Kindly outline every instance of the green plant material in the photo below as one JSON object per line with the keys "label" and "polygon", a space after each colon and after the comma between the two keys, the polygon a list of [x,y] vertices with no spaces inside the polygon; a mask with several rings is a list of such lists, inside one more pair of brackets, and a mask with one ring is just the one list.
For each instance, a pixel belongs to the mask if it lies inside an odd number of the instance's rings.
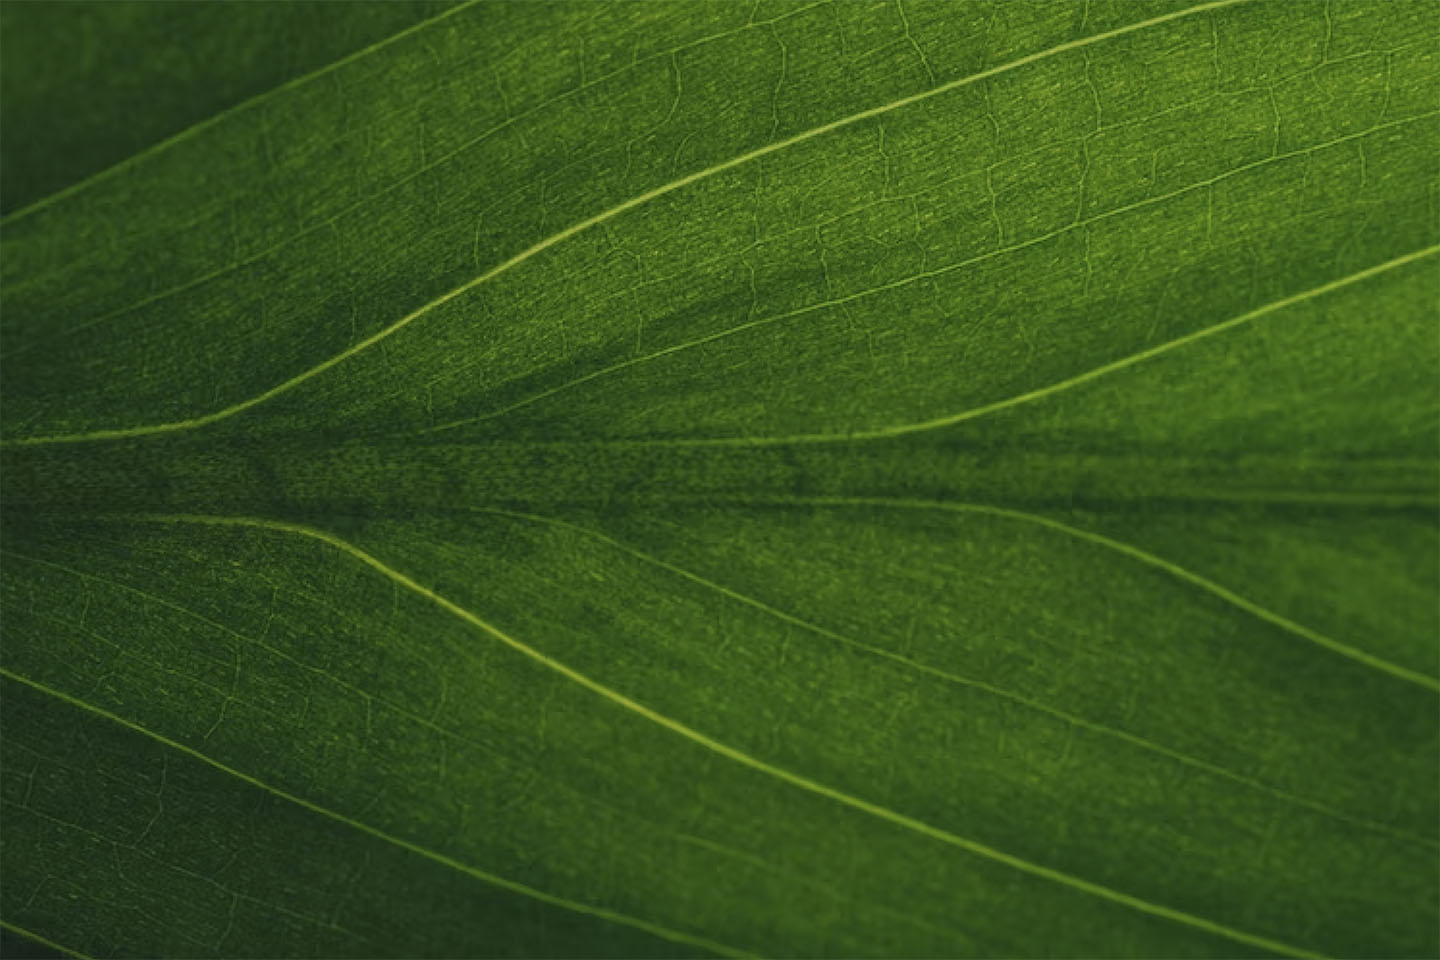
{"label": "green plant material", "polygon": [[283,3],[196,3],[185,0],[148,0],[144,2],[86,2],[82,0],[49,0],[0,4],[0,88],[3,92],[5,134],[0,144],[0,212],[10,212],[70,186],[157,143],[269,89],[385,39],[453,5],[454,0],[390,0],[339,4],[300,0]]}
{"label": "green plant material", "polygon": [[1436,956],[1440,915],[1437,313],[1440,290],[1440,7],[1428,2],[470,4],[281,88],[3,222],[3,867],[0,922],[80,956]]}

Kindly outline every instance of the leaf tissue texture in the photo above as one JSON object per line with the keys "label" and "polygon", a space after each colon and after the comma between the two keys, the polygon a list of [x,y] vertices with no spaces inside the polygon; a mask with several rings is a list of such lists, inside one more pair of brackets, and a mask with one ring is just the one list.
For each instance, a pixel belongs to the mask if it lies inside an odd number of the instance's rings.
{"label": "leaf tissue texture", "polygon": [[[208,118],[4,219],[0,250],[3,771],[1,922],[13,937],[78,956],[1433,957],[1440,953],[1440,466],[1440,6],[1430,1],[521,3],[439,5]],[[6,98],[37,95],[7,73]]]}
{"label": "leaf tissue texture", "polygon": [[4,106],[5,137],[0,142],[0,206],[5,213],[46,198],[53,202],[85,178],[208,119],[254,95],[381,41],[452,4],[453,0],[354,0],[343,5],[301,0],[292,3],[204,4],[178,0],[140,2],[45,2],[11,2],[0,6],[0,93]]}

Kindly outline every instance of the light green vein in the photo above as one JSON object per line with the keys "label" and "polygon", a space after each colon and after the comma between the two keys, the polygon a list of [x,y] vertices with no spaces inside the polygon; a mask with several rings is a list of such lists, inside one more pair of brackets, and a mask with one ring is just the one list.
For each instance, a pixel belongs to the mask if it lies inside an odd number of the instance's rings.
{"label": "light green vein", "polygon": [[[118,840],[75,823],[49,814],[7,798],[0,798],[0,807],[9,806],[22,811],[27,815],[68,830],[80,833],[109,847],[118,854],[119,850],[126,849],[130,855],[141,858],[165,870],[182,874],[197,882],[202,883],[230,897],[257,905],[268,911],[276,912],[316,927],[324,927],[341,933],[357,942],[369,942],[367,937],[322,918],[293,910],[282,904],[253,897],[225,886],[213,878],[188,869],[178,863],[163,859],[136,846],[129,846]],[[201,944],[200,940],[189,934],[181,934],[192,943]],[[225,936],[216,945],[202,944],[217,949],[223,944]]]}
{"label": "light green vein", "polygon": [[[182,614],[327,680],[362,697],[384,705],[417,724],[462,744],[489,754],[504,757],[493,746],[436,723],[385,697],[359,688],[322,669],[298,660],[275,647],[245,636],[180,605],[156,595],[121,582],[55,562],[0,548],[0,557],[8,556],[55,569],[80,578],[93,580],[127,592]],[[938,928],[914,916],[877,903],[861,903],[813,878],[794,875],[760,858],[692,835],[677,833],[672,827],[660,824],[591,796],[580,796],[570,787],[548,774],[535,773],[551,789],[560,790],[605,810],[608,815],[627,818],[643,826],[675,840],[699,845],[740,861],[756,864],[817,890],[836,900],[850,903],[852,909],[873,910],[924,930],[945,935],[955,943],[964,942],[965,935],[953,930]],[[95,633],[88,632],[99,641],[120,648],[114,642]],[[222,696],[229,695],[229,691],[206,684]],[[180,672],[161,669],[188,680],[194,679]],[[55,625],[70,627],[74,625],[54,620]]]}
{"label": "light green vein", "polygon": [[90,956],[74,948],[68,947],[51,940],[37,933],[9,921],[0,918],[0,927],[7,929],[18,935],[31,940],[58,952],[66,954],[79,960],[93,960]]}
{"label": "light green vein", "polygon": [[1258,618],[1344,657],[1429,690],[1440,692],[1440,681],[1324,635],[1240,595],[1226,587],[1173,562],[1122,541],[1034,513],[999,506],[886,497],[843,497],[837,496],[777,497],[746,497],[743,502],[757,504],[867,507],[892,507],[986,514],[1045,527],[1117,552],[1168,574],[1186,583],[1201,589]]}
{"label": "light green vein", "polygon": [[1097,223],[1204,189],[1246,172],[1299,156],[1308,156],[1338,144],[1370,136],[1380,131],[1436,117],[1440,111],[1388,122],[1307,147],[1265,158],[1233,168],[1222,174],[1106,211],[1021,242],[998,247],[976,256],[862,290],[841,297],[820,301],[779,314],[757,318],[705,336],[679,343],[587,373],[489,412],[444,423],[418,431],[423,434],[438,433],[498,418],[595,380],[749,331],[844,305],[945,275],[1034,247]]}
{"label": "light green vein", "polygon": [[115,440],[195,429],[231,417],[285,393],[395,334],[421,317],[570,238],[675,191],[801,143],[972,84],[1066,53],[1168,22],[1240,4],[1251,0],[1213,0],[1190,8],[1158,16],[1079,39],[1066,42],[899,99],[864,110],[771,143],[658,186],[552,234],[457,287],[429,301],[389,325],[318,364],[253,397],[208,414],[157,424],[9,440],[0,445],[13,446]]}
{"label": "light green vein", "polygon": [[[1384,824],[1344,813],[1317,801],[1278,788],[1124,730],[1097,723],[985,682],[952,673],[884,648],[861,642],[775,607],[636,548],[607,534],[558,518],[499,508],[477,507],[473,512],[503,516],[568,530],[606,544],[651,565],[814,634],[954,684],[977,689],[1098,734],[1117,739],[1219,777],[1347,823],[1390,836],[1407,843],[1436,848],[1440,843]],[[1083,537],[1085,532],[1037,515],[972,504],[947,504],[948,509],[989,514],[1035,522]],[[776,503],[830,504],[823,498],[779,499]],[[1129,557],[1143,552],[1100,536],[1099,541],[1113,549],[1118,543]],[[1179,569],[1170,564],[1166,572]]]}
{"label": "light green vein", "polygon": [[812,794],[817,795],[972,854],[1107,901],[1245,945],[1293,957],[1319,960],[1323,955],[1157,903],[1022,858],[844,792],[745,753],[649,707],[513,637],[453,601],[424,586],[351,543],[324,530],[290,522],[248,517],[185,514],[153,515],[136,514],[116,518],[130,521],[254,528],[292,534],[323,542],[353,557],[399,585],[427,599],[519,653],[613,703],[723,757]]}
{"label": "light green vein", "polygon": [[[614,911],[563,898],[481,870],[442,854],[385,832],[264,782],[184,744],[142,726],[130,720],[0,666],[0,675],[83,710],[146,736],[166,746],[207,764],[239,780],[312,812],[490,884],[556,906],[637,929],[674,942],[696,946],[727,957],[746,958],[752,955],[728,946]],[[303,529],[284,524],[256,521],[244,525],[296,530]],[[320,539],[339,544],[337,539],[321,534]]]}
{"label": "light green vein", "polygon": [[772,446],[776,445],[844,442],[891,438],[934,430],[1047,398],[1142,363],[1177,349],[1231,330],[1264,316],[1331,293],[1440,253],[1440,243],[1373,266],[1315,287],[1289,295],[1240,315],[1039,388],[951,414],[927,420],[871,429],[832,433],[815,433],[769,436],[641,439],[622,441],[636,446]]}
{"label": "light green vein", "polygon": [[[54,561],[0,547],[0,558],[9,557],[65,573],[86,582],[94,582],[129,594],[190,619],[211,629],[226,634],[248,647],[281,660],[337,686],[359,697],[383,706],[418,725],[478,750],[497,756],[503,756],[493,746],[446,728],[397,701],[357,686],[322,668],[306,662],[256,637],[250,637],[205,616],[183,605],[121,581]],[[156,577],[167,576],[159,571],[142,567],[131,560],[129,570],[142,570]],[[98,633],[87,631],[94,638],[112,646],[120,647]],[[229,696],[231,692],[208,683],[204,685],[224,696]],[[71,626],[61,620],[44,617],[58,626]],[[191,676],[179,673],[184,679],[193,680]],[[31,616],[42,617],[37,612]]]}
{"label": "light green vein", "polygon": [[[1241,315],[1043,387],[954,414],[919,422],[860,432],[852,436],[859,439],[894,437],[937,429],[1049,397],[1146,361],[1179,348],[1230,330],[1272,313],[1328,294],[1392,270],[1440,253],[1440,243],[1365,269],[1307,290],[1284,297]],[[827,436],[792,439],[834,439]]]}
{"label": "light green vein", "polygon": [[483,0],[464,0],[458,4],[308,73],[301,75],[219,112],[160,141],[103,170],[0,218],[0,225],[8,226],[133,167],[147,158],[172,148],[177,144],[190,139],[240,113],[252,109],[282,93],[303,85],[414,34],[480,3]]}
{"label": "light green vein", "polygon": [[[332,228],[342,218],[390,195],[502,131],[506,130],[563,100],[581,96],[644,63],[662,59],[668,60],[675,54],[760,26],[781,22],[819,5],[819,2],[788,10],[771,20],[753,21],[735,30],[703,37],[624,66],[515,114],[457,147],[430,160],[376,193],[361,198],[263,250],[176,285],[149,294],[139,300],[95,317],[68,329],[57,331],[50,337],[36,337],[9,351],[11,359],[41,349],[53,340],[76,334],[231,274],[259,262],[307,236]],[[533,187],[526,185],[501,197],[478,212],[484,218],[508,200],[521,196]],[[586,161],[577,157],[547,175],[553,177]],[[13,292],[39,282],[40,277],[28,277],[8,288]]]}

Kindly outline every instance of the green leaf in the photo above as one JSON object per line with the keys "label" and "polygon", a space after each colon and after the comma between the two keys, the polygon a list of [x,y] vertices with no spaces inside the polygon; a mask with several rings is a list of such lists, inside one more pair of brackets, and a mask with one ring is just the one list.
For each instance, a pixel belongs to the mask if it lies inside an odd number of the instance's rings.
{"label": "green leaf", "polygon": [[4,98],[6,135],[0,147],[0,211],[4,212],[78,189],[78,181],[153,147],[157,142],[199,125],[250,97],[335,60],[352,55],[451,6],[456,0],[353,0],[345,5],[318,3],[199,4],[175,0],[142,2],[65,2],[11,3],[0,7],[0,82]]}
{"label": "green leaf", "polygon": [[3,866],[0,921],[18,936],[88,956],[1434,956],[1438,951],[1440,466],[1436,327],[1440,272],[1440,9],[1428,2],[942,3],[466,3],[249,101],[3,222],[3,253]]}

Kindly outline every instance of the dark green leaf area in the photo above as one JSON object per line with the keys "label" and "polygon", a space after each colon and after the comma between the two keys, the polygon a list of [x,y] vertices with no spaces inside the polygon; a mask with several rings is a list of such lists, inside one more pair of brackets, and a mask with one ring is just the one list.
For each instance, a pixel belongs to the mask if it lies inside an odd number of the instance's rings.
{"label": "dark green leaf area", "polygon": [[[693,955],[681,945],[486,884],[456,886],[453,868],[318,813],[131,728],[74,707],[61,712],[29,686],[3,681],[5,786],[1,802],[13,846],[6,844],[7,881],[0,896],[0,909],[50,928],[82,908],[92,920],[65,944],[66,949],[95,956],[228,956],[255,950],[241,944],[265,943],[272,956],[556,956],[672,957]],[[38,946],[5,957],[59,955]],[[275,897],[275,878],[283,876],[283,898]]]}
{"label": "dark green leaf area", "polygon": [[4,111],[6,134],[0,152],[0,212],[8,213],[44,199],[256,95],[366,47],[445,9],[454,0],[362,0],[341,5],[305,0],[290,3],[204,4],[170,0],[113,3],[101,0],[7,3],[0,10],[0,108]]}

